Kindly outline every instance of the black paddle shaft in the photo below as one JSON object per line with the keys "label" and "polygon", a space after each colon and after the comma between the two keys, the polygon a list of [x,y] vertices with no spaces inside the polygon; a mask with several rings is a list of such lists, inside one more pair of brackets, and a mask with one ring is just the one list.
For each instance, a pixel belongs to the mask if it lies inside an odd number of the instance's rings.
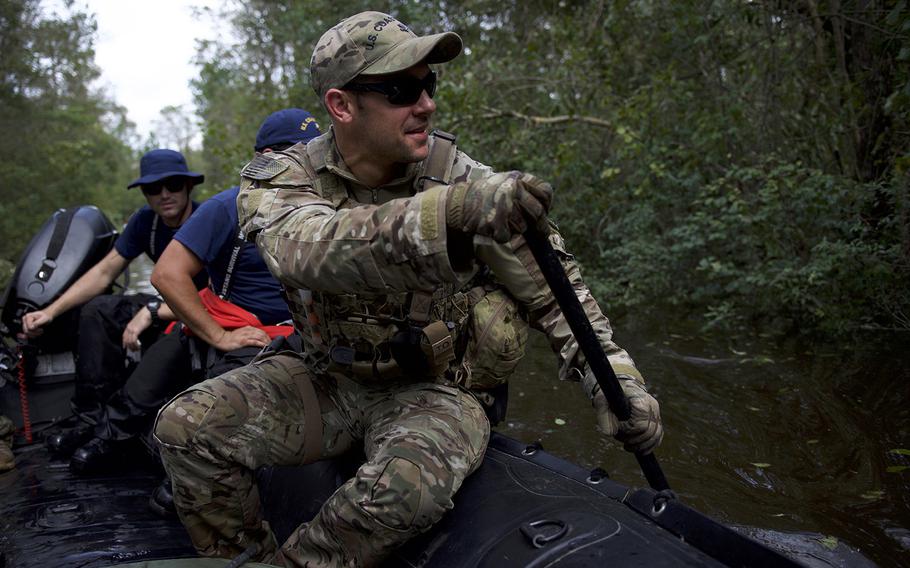
{"label": "black paddle shaft", "polygon": [[[588,364],[604,394],[611,410],[621,421],[630,418],[629,406],[618,380],[556,253],[548,239],[532,226],[524,234],[525,239],[569,326],[587,360]],[[652,488],[659,491],[668,490],[669,485],[653,452],[648,454],[643,454],[635,452],[635,456],[645,477]]]}

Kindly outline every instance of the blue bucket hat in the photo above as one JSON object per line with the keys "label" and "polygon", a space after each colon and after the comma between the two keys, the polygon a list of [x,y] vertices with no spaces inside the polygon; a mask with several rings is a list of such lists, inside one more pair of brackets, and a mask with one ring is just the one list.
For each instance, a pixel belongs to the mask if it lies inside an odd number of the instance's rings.
{"label": "blue bucket hat", "polygon": [[155,149],[144,154],[140,161],[140,177],[129,184],[127,188],[154,183],[168,177],[180,176],[191,179],[194,185],[198,185],[204,181],[204,175],[189,170],[184,156],[179,152],[167,149]]}
{"label": "blue bucket hat", "polygon": [[306,142],[320,135],[320,130],[315,118],[307,111],[297,108],[289,108],[274,112],[264,120],[257,133],[254,150],[258,151],[279,144],[295,144],[299,142]]}

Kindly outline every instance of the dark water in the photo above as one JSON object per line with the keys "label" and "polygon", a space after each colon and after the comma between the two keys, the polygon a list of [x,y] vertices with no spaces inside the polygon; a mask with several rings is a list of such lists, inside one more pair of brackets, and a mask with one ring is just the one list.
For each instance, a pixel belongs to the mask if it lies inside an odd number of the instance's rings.
{"label": "dark water", "polygon": [[[628,322],[618,323],[616,340],[633,355],[659,402],[667,435],[656,454],[669,482],[685,503],[721,521],[787,531],[811,531],[851,544],[881,566],[910,566],[910,456],[892,452],[897,449],[910,450],[910,334],[858,334],[851,343],[832,345],[782,344],[760,339],[703,338],[693,332],[635,328]],[[634,457],[596,432],[593,411],[577,385],[556,380],[555,359],[542,336],[534,332],[529,353],[511,384],[509,416],[499,430],[524,441],[541,440],[546,450],[587,467],[604,467],[617,482],[646,487]]]}

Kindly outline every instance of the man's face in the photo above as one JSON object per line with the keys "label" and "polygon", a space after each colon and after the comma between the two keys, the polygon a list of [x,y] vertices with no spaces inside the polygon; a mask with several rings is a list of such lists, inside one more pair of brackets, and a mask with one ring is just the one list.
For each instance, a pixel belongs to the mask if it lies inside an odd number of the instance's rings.
{"label": "man's face", "polygon": [[177,176],[162,179],[156,183],[140,186],[149,205],[155,213],[159,215],[166,224],[171,225],[178,224],[186,210],[189,199],[189,182],[186,178]]}
{"label": "man's face", "polygon": [[[358,99],[356,116],[352,126],[357,133],[357,138],[377,161],[389,164],[397,164],[418,162],[426,158],[428,151],[428,135],[430,128],[430,120],[437,106],[425,89],[421,90],[418,99],[411,104],[393,104],[387,95],[377,92],[359,92],[353,93]],[[421,80],[428,77],[431,69],[425,64],[419,64],[402,72],[391,75],[368,77],[359,77],[355,82],[363,84],[393,84],[401,78],[410,79],[413,86],[413,79]]]}

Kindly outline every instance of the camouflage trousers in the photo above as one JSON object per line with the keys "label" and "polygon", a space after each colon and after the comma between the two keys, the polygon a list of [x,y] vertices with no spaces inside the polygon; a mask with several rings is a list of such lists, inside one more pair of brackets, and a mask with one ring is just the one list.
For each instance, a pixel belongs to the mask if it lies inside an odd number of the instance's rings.
{"label": "camouflage trousers", "polygon": [[15,426],[11,420],[5,415],[0,415],[0,439],[4,439],[8,441],[11,438],[15,431]]}
{"label": "camouflage trousers", "polygon": [[[198,384],[177,396],[160,411],[154,431],[166,469],[172,480],[176,509],[201,556],[235,557],[252,544],[259,545],[259,558],[280,566],[374,566],[402,543],[431,527],[452,505],[452,498],[466,477],[479,465],[489,439],[489,424],[479,402],[470,394],[451,386],[429,383],[362,385],[337,374],[313,376],[295,354],[278,354]],[[262,518],[254,471],[262,465],[299,465],[343,454],[360,442],[368,461],[324,503],[314,519],[298,528],[279,549],[268,523]]]}
{"label": "camouflage trousers", "polygon": [[15,432],[15,426],[11,420],[4,415],[0,415],[0,472],[7,471],[15,467],[15,459],[11,447],[12,437]]}

